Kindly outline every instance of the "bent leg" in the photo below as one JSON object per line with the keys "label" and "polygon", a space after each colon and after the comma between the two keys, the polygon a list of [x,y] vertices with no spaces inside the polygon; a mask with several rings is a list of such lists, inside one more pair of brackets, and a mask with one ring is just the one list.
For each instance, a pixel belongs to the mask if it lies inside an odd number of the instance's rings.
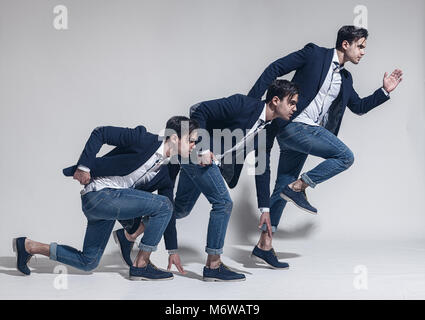
{"label": "bent leg", "polygon": [[270,215],[272,228],[274,232],[279,224],[282,214],[287,202],[280,195],[285,186],[297,179],[308,156],[307,154],[288,149],[287,150],[283,144],[279,143],[281,146],[277,176],[274,189],[270,199]]}
{"label": "bent leg", "polygon": [[140,243],[139,248],[144,251],[156,251],[159,242],[167,226],[172,214],[173,206],[171,202],[167,197],[140,190],[132,189],[119,189],[114,191],[111,199],[107,205],[103,209],[103,211],[111,208],[116,211],[114,215],[116,220],[127,220],[142,216],[145,217],[150,217],[145,227],[144,233]]}
{"label": "bent leg", "polygon": [[99,220],[95,221],[88,221],[86,231],[82,252],[72,247],[65,245],[59,245],[53,242],[50,246],[50,259],[69,265],[81,270],[88,271],[95,269],[98,265],[112,231],[115,221],[113,220]]}
{"label": "bent leg", "polygon": [[228,224],[233,207],[233,203],[224,180],[218,167],[214,164],[204,167],[193,164],[182,165],[182,170],[185,170],[187,174],[199,191],[203,193],[212,206],[208,227],[206,251],[209,255],[219,255],[223,253],[224,241]]}
{"label": "bent leg", "polygon": [[322,127],[311,127],[307,129],[311,132],[311,146],[309,154],[326,159],[311,170],[301,175],[301,178],[305,183],[314,188],[317,184],[321,183],[348,169],[354,163],[354,156],[351,150],[339,139],[332,133]]}
{"label": "bent leg", "polygon": [[53,242],[50,246],[50,258],[86,271],[93,270],[98,264],[108,241],[116,219],[126,220],[131,219],[144,215],[150,216],[151,220],[148,227],[146,229],[140,245],[145,251],[155,251],[165,229],[171,216],[172,210],[172,205],[169,199],[163,196],[155,195],[148,192],[132,189],[111,189],[107,188],[96,192],[91,192],[82,196],[82,203],[83,211],[87,218],[88,222],[84,243],[82,252],[69,246],[59,245]]}

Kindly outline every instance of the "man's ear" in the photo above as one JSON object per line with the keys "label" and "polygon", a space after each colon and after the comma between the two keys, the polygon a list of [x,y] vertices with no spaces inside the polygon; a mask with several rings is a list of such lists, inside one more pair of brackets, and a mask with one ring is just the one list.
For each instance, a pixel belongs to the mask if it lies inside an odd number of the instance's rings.
{"label": "man's ear", "polygon": [[275,96],[272,99],[270,106],[272,110],[272,111],[276,111],[276,109],[280,101],[279,97]]}
{"label": "man's ear", "polygon": [[170,139],[172,143],[177,145],[179,141],[179,139],[177,135],[178,134],[172,134],[170,137]]}
{"label": "man's ear", "polygon": [[345,50],[347,50],[350,45],[350,44],[347,40],[343,40],[342,44],[342,48]]}

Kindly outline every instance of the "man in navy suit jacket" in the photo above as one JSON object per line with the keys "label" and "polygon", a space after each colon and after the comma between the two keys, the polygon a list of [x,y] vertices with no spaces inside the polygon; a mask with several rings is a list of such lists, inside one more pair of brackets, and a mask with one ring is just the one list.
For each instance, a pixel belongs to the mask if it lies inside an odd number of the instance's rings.
{"label": "man in navy suit jacket", "polygon": [[[402,79],[402,71],[398,69],[394,70],[389,76],[385,73],[382,87],[377,89],[373,94],[364,98],[360,98],[354,89],[352,76],[345,68],[346,61],[358,64],[364,55],[368,33],[366,29],[349,26],[344,26],[339,30],[336,43],[336,48],[329,49],[320,47],[312,43],[307,44],[304,48],[279,59],[268,66],[247,95],[258,99],[262,97],[268,85],[277,78],[295,70],[293,81],[300,87],[300,95],[297,109],[290,121],[286,123],[280,128],[277,138],[280,148],[280,155],[277,181],[270,201],[271,205],[270,216],[265,219],[271,219],[272,231],[276,230],[287,201],[291,201],[298,207],[315,215],[318,211],[306,200],[305,189],[309,186],[313,188],[318,184],[325,181],[350,167],[354,160],[354,156],[350,150],[337,136],[346,106],[355,113],[361,115],[366,113],[389,99],[389,93],[394,90]],[[326,159],[313,169],[299,176],[308,154],[321,157]],[[260,240],[254,250],[272,251],[271,238],[264,225]],[[273,265],[278,259],[274,258],[265,262]]]}
{"label": "man in navy suit jacket", "polygon": [[[116,220],[120,221],[127,229],[120,229],[114,235],[121,248],[124,260],[130,267],[130,280],[164,280],[173,278],[172,273],[163,271],[155,267],[150,261],[150,255],[155,250],[166,228],[168,232],[165,236],[166,248],[174,251],[177,247],[175,231],[175,216],[173,216],[173,190],[176,176],[179,170],[178,161],[174,161],[177,155],[187,157],[195,145],[198,123],[186,117],[176,116],[167,122],[164,142],[156,135],[148,132],[144,126],[139,126],[133,129],[107,126],[94,129],[90,136],[76,165],[63,169],[64,176],[72,176],[85,187],[81,192],[82,208],[88,222],[82,251],[58,243],[44,244],[23,237],[14,239],[13,244],[18,260],[17,269],[25,274],[31,274],[26,262],[35,254],[43,254],[53,260],[87,271],[94,270],[98,265]],[[140,233],[144,233],[139,246],[139,253],[133,264],[129,254],[135,240]],[[103,144],[117,146],[102,157],[96,157]],[[141,216],[150,222],[146,225],[140,222]],[[158,189],[158,195],[150,193]]]}
{"label": "man in navy suit jacket", "polygon": [[276,80],[269,86],[266,100],[262,101],[239,94],[225,98],[202,102],[190,108],[190,118],[196,120],[199,124],[198,136],[203,139],[197,145],[200,163],[196,160],[181,165],[180,177],[175,199],[175,210],[177,219],[187,216],[191,211],[201,193],[205,196],[212,206],[208,227],[206,251],[208,257],[203,273],[203,280],[208,281],[236,281],[245,280],[245,276],[232,271],[221,263],[220,256],[223,251],[225,235],[233,204],[226,186],[223,177],[231,188],[236,186],[246,156],[251,150],[255,150],[257,155],[266,155],[263,159],[259,159],[255,177],[257,192],[258,207],[265,212],[269,210],[270,190],[270,175],[269,164],[270,152],[279,125],[279,121],[288,120],[295,110],[298,97],[298,88],[292,83],[285,80]]}

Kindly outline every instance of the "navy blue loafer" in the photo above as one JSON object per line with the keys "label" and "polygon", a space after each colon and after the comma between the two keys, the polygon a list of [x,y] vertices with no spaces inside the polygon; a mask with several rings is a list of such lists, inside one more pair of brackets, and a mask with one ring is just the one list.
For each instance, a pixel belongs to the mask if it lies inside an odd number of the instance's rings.
{"label": "navy blue loafer", "polygon": [[173,274],[171,272],[167,272],[162,270],[158,268],[150,262],[145,266],[146,267],[141,268],[130,266],[130,272],[129,270],[130,280],[170,280],[174,278]]}
{"label": "navy blue loafer", "polygon": [[128,266],[132,266],[131,253],[134,244],[135,243],[130,241],[126,238],[124,233],[124,229],[120,229],[113,232],[113,237],[115,242],[120,248],[121,256],[123,260]]}
{"label": "navy blue loafer", "polygon": [[18,238],[14,238],[13,241],[13,251],[15,252],[17,259],[17,270],[24,274],[25,275],[30,275],[31,272],[27,265],[32,256],[32,255],[28,253],[25,249],[25,241],[26,237],[22,237]]}
{"label": "navy blue loafer", "polygon": [[279,262],[277,257],[273,248],[272,249],[267,251],[261,249],[257,246],[255,246],[252,252],[251,257],[256,259],[257,261],[266,263],[266,264],[275,269],[287,269],[289,268],[289,264],[284,262]]}
{"label": "navy blue loafer", "polygon": [[237,273],[233,271],[222,263],[221,263],[219,267],[215,269],[212,269],[205,266],[203,270],[203,280],[211,282],[215,281],[226,282],[231,282],[242,281],[246,280],[245,274]]}
{"label": "navy blue loafer", "polygon": [[285,186],[285,187],[280,195],[284,200],[294,203],[297,207],[309,213],[313,214],[317,214],[317,209],[312,206],[311,205],[308,201],[305,192],[297,192],[292,190],[289,186]]}

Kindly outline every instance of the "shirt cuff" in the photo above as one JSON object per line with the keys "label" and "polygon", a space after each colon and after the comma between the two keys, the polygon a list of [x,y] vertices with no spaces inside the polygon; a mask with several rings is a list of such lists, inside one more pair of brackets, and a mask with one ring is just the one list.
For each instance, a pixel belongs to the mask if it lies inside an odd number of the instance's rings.
{"label": "shirt cuff", "polygon": [[270,212],[270,211],[268,207],[263,207],[259,208],[259,209],[261,213],[261,214],[265,212]]}
{"label": "shirt cuff", "polygon": [[205,150],[200,151],[196,154],[200,155],[203,155],[209,153],[210,151],[210,149],[207,149]]}
{"label": "shirt cuff", "polygon": [[172,250],[168,250],[168,254],[170,255],[173,254],[177,254],[178,253],[178,249],[174,249]]}
{"label": "shirt cuff", "polygon": [[383,87],[381,88],[384,93],[388,98],[389,96],[389,94]]}
{"label": "shirt cuff", "polygon": [[78,169],[86,172],[90,172],[90,168],[87,167],[82,165],[80,165],[79,164]]}

